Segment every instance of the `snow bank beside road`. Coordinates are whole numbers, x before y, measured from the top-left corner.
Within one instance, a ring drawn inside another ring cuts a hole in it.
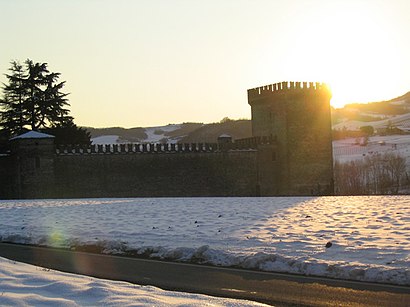
[[[60,272],[30,265],[16,262],[0,257],[0,306],[7,306],[122,306],[217,306],[249,307],[258,306],[268,306],[263,304],[242,300],[218,298],[204,295],[167,291],[151,286],[141,286],[123,282],[106,280],[83,276]]]

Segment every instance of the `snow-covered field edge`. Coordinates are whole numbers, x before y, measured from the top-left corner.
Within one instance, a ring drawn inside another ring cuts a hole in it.
[[[76,240],[70,240],[66,242],[59,242],[57,247],[54,243],[56,238],[49,236],[44,236],[34,239],[17,235],[11,235],[6,237],[0,237],[0,241],[6,243],[25,244],[43,247],[56,247],[73,251],[89,252],[110,255],[120,255],[130,257],[188,263],[237,268],[269,272],[287,273],[307,276],[324,277],[336,279],[393,284],[410,286],[410,270],[404,270],[400,268],[392,268],[376,265],[367,266],[359,263],[342,263],[335,261],[317,261],[298,259],[270,253],[259,252],[251,255],[239,255],[217,249],[213,249],[206,245],[195,248],[186,247],[170,248],[159,246],[143,246],[139,248],[129,248],[126,242],[111,241],[83,242]]]

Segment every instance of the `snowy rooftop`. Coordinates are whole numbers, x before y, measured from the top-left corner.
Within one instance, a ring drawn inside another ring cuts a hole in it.
[[[54,136],[47,134],[35,131],[31,131],[27,132],[18,136],[12,138],[9,140],[24,139],[41,139],[50,138],[54,138]]]
[[[233,138],[229,135],[227,134],[223,134],[218,137],[219,138]]]

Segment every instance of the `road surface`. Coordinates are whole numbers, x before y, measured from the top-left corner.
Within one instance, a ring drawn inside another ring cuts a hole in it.
[[[10,259],[61,271],[92,276],[105,279],[120,280],[142,285],[152,285],[168,290],[199,293],[217,296],[253,300],[277,306],[387,306],[391,307],[410,306],[410,287],[406,287],[369,283],[356,282],[265,272],[187,264],[114,256],[24,245],[0,243],[0,256]]]

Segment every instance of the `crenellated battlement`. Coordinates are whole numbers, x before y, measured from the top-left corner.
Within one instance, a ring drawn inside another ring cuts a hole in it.
[[[211,153],[229,150],[242,150],[257,149],[258,145],[267,144],[272,144],[273,140],[271,138],[263,137],[254,137],[250,138],[237,140],[235,142],[227,144],[207,143],[179,143],[175,144],[167,143],[163,144],[155,143],[142,143],[116,144],[94,145],[89,146],[71,145],[58,146],[56,149],[56,155],[80,155],[103,154],[107,155],[118,154],[147,154],[170,153]]]
[[[248,89],[248,101],[251,102],[251,100],[268,97],[275,95],[279,93],[284,93],[306,91],[325,91],[330,92],[329,86],[325,83],[317,82],[303,82],[286,81],[278,83],[272,84],[250,89]]]
[[[56,155],[78,155],[101,154],[142,154],[171,153],[203,152],[214,152],[218,150],[218,145],[214,143],[207,143],[167,144],[150,143],[138,144],[131,143],[127,144],[112,144],[84,146],[72,145],[60,146],[56,148]]]

